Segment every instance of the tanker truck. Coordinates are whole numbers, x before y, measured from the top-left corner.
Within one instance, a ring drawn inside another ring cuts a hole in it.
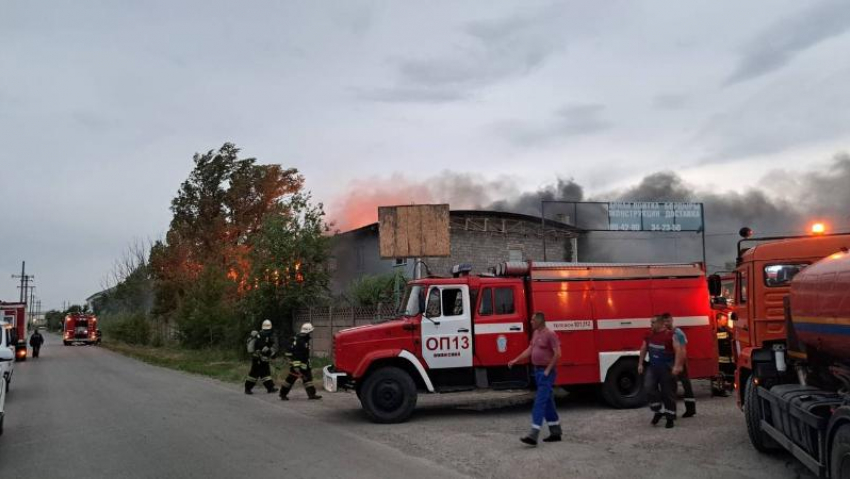
[[[748,434],[753,446],[761,452],[785,449],[821,478],[850,479],[850,255],[844,247],[840,252],[835,253],[801,270],[790,282],[790,293],[784,298],[785,340],[765,341],[751,353],[752,371],[744,385],[743,406]]]

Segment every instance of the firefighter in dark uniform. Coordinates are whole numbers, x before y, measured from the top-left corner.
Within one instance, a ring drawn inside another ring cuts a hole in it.
[[[656,425],[662,418],[666,418],[666,428],[674,427],[676,415],[676,384],[674,378],[682,372],[684,359],[683,351],[674,339],[674,333],[666,328],[663,316],[656,316],[652,321],[652,330],[646,337],[641,347],[638,369],[639,374],[643,374],[645,369],[643,359],[649,352],[649,364],[644,379],[650,408],[654,414],[651,424]]]
[[[290,372],[280,388],[280,400],[288,400],[287,396],[296,381],[300,378],[308,395],[308,399],[314,400],[321,399],[321,396],[316,393],[316,389],[313,383],[310,360],[310,352],[311,334],[314,329],[311,323],[305,323],[301,328],[300,333],[296,335],[286,355],[290,362]]]
[[[247,349],[252,358],[252,363],[251,368],[245,382],[245,394],[252,394],[253,387],[259,382],[263,384],[266,388],[268,393],[273,393],[278,391],[271,376],[270,360],[276,357],[278,349],[277,340],[273,332],[271,321],[265,320],[262,324],[262,328],[261,332],[252,331],[247,343]]]

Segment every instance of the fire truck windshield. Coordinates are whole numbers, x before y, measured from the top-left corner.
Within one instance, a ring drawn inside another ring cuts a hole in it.
[[[422,313],[424,309],[424,304],[425,300],[424,295],[425,288],[421,285],[408,285],[405,291],[403,300],[400,305],[399,312],[399,316],[414,316]]]

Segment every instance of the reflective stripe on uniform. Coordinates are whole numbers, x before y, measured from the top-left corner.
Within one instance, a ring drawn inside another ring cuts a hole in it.
[[[302,380],[304,388],[305,387],[309,387],[313,386],[313,382],[311,381],[304,381]]]
[[[255,383],[257,382],[257,378],[252,377],[248,376],[247,375],[246,380],[247,382],[251,382]]]
[[[266,376],[266,377],[259,378],[259,382],[263,382],[270,381],[272,378],[270,376]]]

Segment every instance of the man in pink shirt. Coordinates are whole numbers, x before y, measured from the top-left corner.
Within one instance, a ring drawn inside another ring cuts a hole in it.
[[[561,356],[559,340],[556,333],[547,328],[544,315],[540,312],[536,312],[532,317],[531,324],[534,331],[529,347],[517,357],[508,363],[509,368],[518,362],[531,358],[537,387],[537,392],[532,413],[532,424],[530,433],[520,439],[524,443],[535,447],[544,418],[547,423],[550,435],[542,440],[546,442],[556,442],[561,440],[562,433],[558,416],[555,406],[553,391],[556,375],[556,366]]]

